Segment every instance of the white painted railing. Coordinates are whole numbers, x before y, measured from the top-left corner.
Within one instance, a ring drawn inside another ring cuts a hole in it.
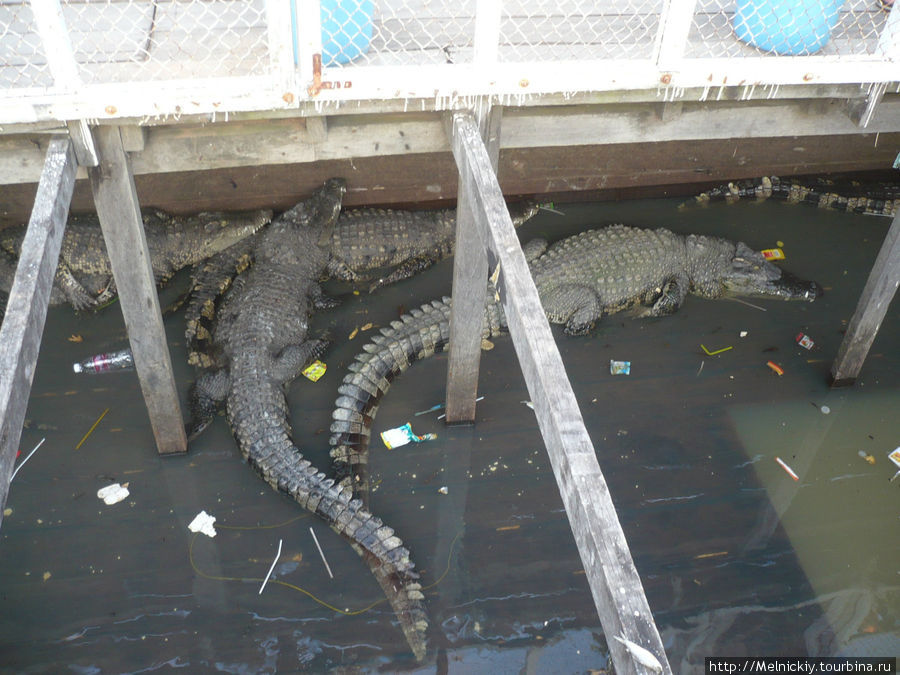
[[[567,0],[320,0],[249,0],[0,0],[0,124],[136,118],[146,120],[202,114],[214,120],[231,113],[311,107],[317,109],[386,101],[415,109],[448,109],[486,95],[504,104],[540,100],[540,95],[657,89],[660,100],[717,98],[726,88],[741,87],[739,98],[771,97],[784,85],[859,84],[866,90],[895,92],[900,76],[900,9],[884,10],[877,0]],[[769,12],[793,2],[798,8],[784,18]],[[781,56],[749,43],[791,52]]]

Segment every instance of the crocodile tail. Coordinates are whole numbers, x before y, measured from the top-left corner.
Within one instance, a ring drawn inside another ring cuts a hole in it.
[[[428,618],[423,604],[424,595],[420,584],[400,576],[388,569],[383,563],[356,544],[351,544],[367,565],[381,587],[399,621],[400,626],[417,661],[422,661],[426,653],[426,633],[428,625]]]
[[[298,448],[284,438],[274,444],[268,441],[275,435],[270,432],[247,448],[241,447],[249,462],[273,488],[290,496],[304,508],[319,516],[360,554],[382,587],[396,614],[412,651],[419,660],[425,656],[428,620],[420,585],[408,550],[390,527],[366,509],[360,500],[354,499],[350,489],[336,484],[303,457]]]
[[[900,205],[900,184],[881,182],[866,184],[849,183],[839,184],[827,179],[814,177],[807,180],[795,179],[781,179],[777,175],[756,180],[742,180],[715,187],[694,197],[693,201],[681,204],[679,209],[692,204],[705,204],[715,201],[735,202],[748,199],[762,200],[770,198],[796,204],[809,204],[817,207],[860,214],[892,216]]]
[[[366,469],[371,428],[381,400],[393,381],[414,362],[428,357],[445,349],[449,340],[450,297],[425,304],[403,315],[371,340],[355,358],[348,368],[348,372],[338,390],[340,396],[336,399],[330,438],[333,473],[342,484],[349,485],[365,500],[368,496],[368,478]],[[483,338],[492,337],[505,331],[506,323],[500,304],[493,299],[493,291],[489,290],[489,300],[486,304],[483,327]]]

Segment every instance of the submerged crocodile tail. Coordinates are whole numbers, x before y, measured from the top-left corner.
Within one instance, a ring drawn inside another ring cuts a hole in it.
[[[330,444],[333,472],[343,485],[350,485],[365,500],[368,496],[368,477],[366,469],[371,428],[381,399],[395,378],[414,362],[428,357],[446,348],[449,338],[450,298],[445,297],[426,304],[406,314],[371,340],[356,357],[342,383],[332,416]],[[499,303],[489,299],[485,311],[482,336],[486,338],[500,334],[507,326]]]

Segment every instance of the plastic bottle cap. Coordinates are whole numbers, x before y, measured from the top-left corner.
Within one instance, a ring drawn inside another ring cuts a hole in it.
[[[81,373],[82,371],[82,367],[80,363],[74,363],[72,367],[73,367],[73,371],[76,373]]]

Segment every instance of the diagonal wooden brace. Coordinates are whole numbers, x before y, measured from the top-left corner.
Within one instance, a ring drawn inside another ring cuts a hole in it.
[[[10,481],[34,374],[49,301],[75,181],[76,159],[72,142],[65,137],[51,139],[16,271],[0,333],[0,523],[8,494]]]
[[[130,163],[124,151],[119,127],[103,126],[92,130],[100,165],[88,169],[95,202],[120,300],[120,304],[134,357],[135,365],[160,455],[186,452],[186,437],[152,269]]]

